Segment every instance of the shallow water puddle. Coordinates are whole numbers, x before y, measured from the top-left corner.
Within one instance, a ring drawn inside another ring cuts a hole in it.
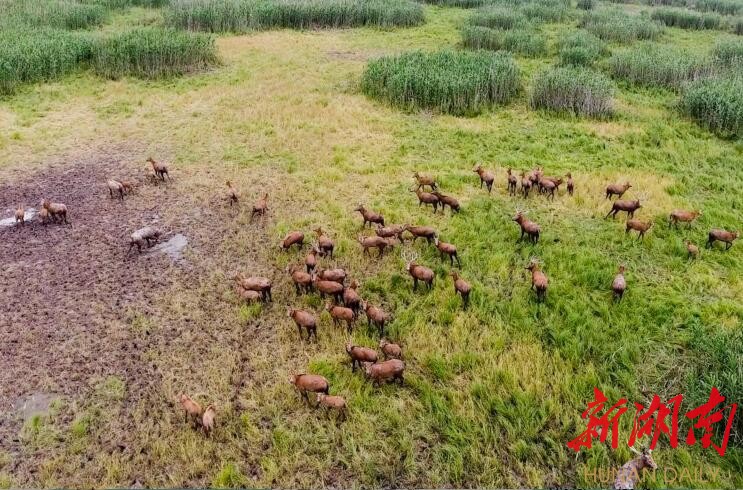
[[[15,210],[10,209],[6,209],[4,214],[8,213],[14,216],[0,220],[0,227],[7,227],[14,226],[16,223],[14,214]],[[24,213],[24,218],[27,222],[31,220],[36,216],[37,212],[36,208],[27,208]]]
[[[15,405],[15,409],[19,411],[24,421],[25,421],[37,415],[46,415],[49,411],[50,406],[55,400],[59,399],[59,395],[44,393],[35,393],[18,400]]]
[[[188,244],[188,238],[182,234],[176,234],[166,241],[160,243],[152,247],[151,252],[161,252],[167,254],[173,261],[179,261],[183,259],[183,251]]]

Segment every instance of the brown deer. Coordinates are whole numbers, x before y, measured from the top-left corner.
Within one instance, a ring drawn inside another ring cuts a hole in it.
[[[413,175],[417,183],[417,189],[419,190],[425,186],[429,186],[433,190],[437,189],[437,184],[434,178],[430,176],[424,175],[416,171]]]
[[[254,203],[251,214],[251,221],[256,214],[262,217],[264,217],[267,210],[268,193],[265,193],[261,198]]]
[[[456,259],[458,265],[461,269],[461,262],[458,255],[456,246],[450,243],[442,242],[435,236],[434,242],[437,249],[439,250],[441,259],[443,259],[445,254],[449,257],[450,261],[450,266],[453,266],[454,259]]]
[[[357,289],[359,285],[356,280],[352,280],[349,287],[345,288],[343,292],[343,303],[346,307],[352,309],[355,315],[358,315],[358,312],[361,306],[361,298],[358,293]]]
[[[296,290],[296,294],[299,295],[303,292],[307,293],[311,292],[312,288],[312,277],[310,273],[300,270],[296,267],[292,267],[291,265],[287,265],[286,272],[290,273],[293,282]]]
[[[419,201],[419,207],[424,204],[432,206],[434,214],[436,213],[439,203],[439,198],[435,195],[431,193],[425,192],[419,189],[411,189],[410,192],[414,192],[417,196]]]
[[[483,168],[482,165],[478,165],[473,168],[473,172],[474,172],[479,176],[480,182],[480,188],[482,188],[482,185],[485,184],[487,188],[489,193],[491,193],[492,187],[495,179],[495,175],[491,172]]]
[[[257,276],[251,277],[245,277],[242,273],[238,273],[233,276],[234,281],[242,288],[251,291],[256,291],[261,293],[263,303],[266,302],[272,301],[272,284],[270,280],[264,277]]]
[[[372,223],[378,224],[384,227],[385,222],[383,216],[380,214],[367,209],[363,205],[359,205],[355,210],[361,214],[364,221],[362,227],[365,227],[368,223],[371,227]]]
[[[624,274],[625,270],[625,265],[620,265],[617,273],[612,283],[612,287],[613,295],[614,300],[621,302],[624,293],[626,289],[626,282]]]
[[[342,322],[346,322],[347,330],[349,334],[352,332],[355,319],[355,314],[352,309],[342,306],[337,306],[330,303],[326,303],[326,309],[329,313],[335,326],[337,326]]]
[[[156,162],[153,158],[149,157],[146,161],[150,163],[155,174],[160,180],[165,181],[165,177],[168,176],[168,180],[172,180],[169,175],[168,166],[164,163],[160,162]]]
[[[15,221],[16,225],[20,224],[21,226],[25,226],[25,210],[23,205],[19,205],[15,212]]]
[[[398,359],[391,359],[385,361],[374,363],[364,363],[365,371],[366,375],[372,380],[375,385],[381,384],[381,382],[389,380],[399,380],[401,386],[404,382],[404,374],[405,366],[404,362]]]
[[[706,246],[707,248],[711,248],[714,245],[715,241],[719,241],[725,243],[725,251],[732,247],[734,241],[740,236],[740,232],[738,231],[733,232],[721,229],[712,229],[708,235],[708,240]]]
[[[307,272],[310,273],[315,269],[317,262],[317,255],[319,254],[319,250],[315,247],[313,247],[308,254],[305,259],[305,263]]]
[[[370,255],[369,249],[375,248],[379,251],[378,256],[380,259],[383,255],[386,247],[389,246],[388,238],[384,238],[379,236],[359,236],[357,239],[361,245],[363,249],[363,255]]]
[[[459,201],[455,198],[451,196],[443,194],[437,191],[432,192],[439,200],[443,215],[443,213],[448,205],[452,214],[455,212],[459,214],[461,207]]]
[[[393,358],[398,359],[402,359],[402,350],[399,344],[389,342],[386,338],[381,338],[379,343],[379,347],[386,359],[391,359]]]
[[[653,221],[645,222],[638,219],[628,219],[626,223],[626,228],[625,233],[628,234],[631,230],[638,231],[638,240],[643,239],[645,234],[653,225]]]
[[[690,241],[686,240],[685,243],[688,254],[688,258],[690,259],[694,259],[698,257],[699,255],[699,248],[695,244]]]
[[[303,398],[309,403],[308,392],[329,394],[329,383],[323,376],[303,373],[301,374],[296,374],[292,373],[289,377],[289,383],[295,386],[295,387]]]
[[[239,203],[239,194],[230,181],[226,181],[227,191],[226,195],[231,207],[234,205]]]
[[[316,399],[317,405],[325,407],[329,410],[332,410],[339,414],[338,416],[341,420],[345,420],[347,416],[347,403],[344,397],[327,395],[323,393],[316,393]]]
[[[516,176],[512,174],[512,169],[508,167],[507,172],[507,188],[509,195],[513,196],[516,194],[517,182],[518,180]]]
[[[297,245],[300,250],[303,246],[305,237],[303,232],[298,231],[290,231],[285,237],[280,244],[280,248],[285,251],[289,250],[293,245]]]
[[[520,175],[521,177],[521,187],[524,199],[528,198],[528,195],[531,189],[532,185],[532,181],[529,176],[527,176],[525,172],[522,171]]]
[[[124,199],[124,193],[125,195],[124,186],[118,181],[110,178],[107,182],[107,186],[109,191],[110,196],[113,200],[114,196],[115,198],[114,194],[118,194],[119,199],[122,200]]]
[[[553,181],[546,178],[542,178],[538,183],[539,192],[547,195],[547,199],[554,199],[555,192],[557,188],[557,184]]]
[[[357,364],[360,368],[364,362],[371,362],[373,363],[378,361],[378,356],[376,351],[372,349],[360,346],[354,346],[349,339],[349,341],[346,345],[346,351],[351,359],[352,361],[352,371],[355,371]]]
[[[190,418],[193,425],[196,426],[201,420],[202,411],[202,407],[195,401],[185,394],[181,393],[178,398],[178,400],[185,412],[185,418],[187,422]]]
[[[342,297],[344,288],[342,284],[335,281],[325,280],[318,279],[317,275],[313,275],[312,283],[314,287],[319,293],[322,299],[324,299],[326,295],[332,296],[336,302],[340,304],[342,301]]]
[[[520,241],[524,238],[525,234],[531,242],[535,244],[538,242],[541,230],[539,226],[535,222],[528,220],[525,216],[526,213],[520,210],[517,210],[516,215],[511,219],[519,225],[521,229],[521,233],[520,237],[516,242]]]
[[[678,228],[678,222],[684,222],[688,223],[688,227],[691,228],[692,224],[702,213],[699,211],[674,210],[669,216],[669,226],[672,225]]]
[[[344,284],[347,276],[347,272],[341,268],[337,268],[335,269],[322,269],[318,270],[317,275],[319,279],[328,281],[332,281]]]
[[[214,429],[215,424],[216,412],[216,408],[212,405],[208,405],[204,411],[202,418],[202,428],[206,436],[210,436]]]
[[[153,227],[148,226],[137,230],[130,236],[129,248],[127,252],[127,256],[131,251],[135,245],[140,253],[145,244],[150,247],[157,241],[162,234],[160,230]]]
[[[302,331],[307,330],[307,339],[308,341],[314,336],[317,341],[317,327],[316,320],[313,314],[307,311],[290,307],[287,307],[287,316],[292,319],[297,327],[300,339],[303,339]]]
[[[67,208],[64,204],[60,203],[55,203],[51,202],[47,199],[42,201],[42,207],[46,209],[50,218],[59,223],[69,224],[67,217]]]
[[[567,191],[570,196],[573,196],[574,192],[574,181],[572,176],[570,172],[566,174],[567,180],[566,184],[567,186]]]
[[[652,456],[652,449],[647,448],[643,448],[642,452],[638,451],[633,446],[629,449],[638,456],[624,464],[618,471],[614,483],[613,488],[617,490],[634,490],[639,481],[643,468],[649,468],[653,470],[657,469],[657,465]]]
[[[412,234],[414,243],[417,238],[422,238],[426,239],[429,244],[432,243],[437,234],[436,230],[434,228],[426,226],[413,226],[406,224],[404,229]]]
[[[538,302],[542,302],[546,299],[546,295],[548,286],[548,281],[547,277],[540,269],[539,263],[536,258],[532,258],[526,269],[530,271],[532,276],[532,288],[536,293]]]
[[[412,254],[409,256],[403,252],[403,258],[406,262],[406,269],[407,271],[413,279],[413,291],[417,290],[418,281],[423,281],[426,285],[428,290],[432,289],[435,276],[434,272],[430,269],[416,263],[417,254]]]
[[[314,230],[317,236],[317,249],[320,251],[321,255],[329,255],[332,260],[333,255],[335,243],[332,239],[325,235],[321,227]]]
[[[375,231],[377,236],[384,238],[395,238],[403,242],[403,237],[402,235],[405,230],[405,225],[390,225],[386,227],[380,226]]]
[[[454,282],[454,286],[456,293],[460,294],[462,298],[463,304],[463,308],[466,309],[469,303],[469,297],[471,290],[471,285],[459,276],[456,271],[451,271],[450,274]]]
[[[606,216],[605,219],[611,216],[613,219],[620,212],[626,212],[629,218],[633,218],[636,211],[642,207],[641,200],[645,200],[643,196],[635,200],[618,200],[613,202],[612,208]]]
[[[367,317],[369,327],[373,325],[377,327],[380,337],[384,335],[384,329],[387,322],[390,321],[391,316],[380,308],[372,305],[365,301],[362,301],[361,305],[364,310]]]
[[[633,186],[628,182],[622,184],[611,184],[607,185],[605,190],[606,194],[606,199],[611,199],[615,194],[619,199]]]

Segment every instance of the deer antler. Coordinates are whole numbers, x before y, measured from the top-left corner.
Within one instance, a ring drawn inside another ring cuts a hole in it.
[[[633,446],[629,446],[629,449],[634,453],[638,455],[639,455],[643,454],[639,451]]]

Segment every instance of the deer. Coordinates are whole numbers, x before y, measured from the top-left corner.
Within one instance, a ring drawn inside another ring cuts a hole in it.
[[[457,199],[452,196],[446,195],[436,191],[432,193],[439,199],[442,210],[442,215],[445,210],[447,205],[449,206],[451,213],[459,213],[461,209],[460,203]]]
[[[652,456],[652,449],[647,448],[643,448],[641,452],[631,446],[630,450],[638,456],[623,465],[618,471],[613,488],[617,490],[634,490],[640,478],[641,473],[644,468],[649,468],[653,470],[657,469],[657,465]]]
[[[386,324],[391,318],[389,314],[385,312],[380,308],[372,305],[365,301],[362,301],[361,305],[364,310],[367,318],[369,328],[373,325],[377,327],[380,337],[384,336],[384,329]]]
[[[428,290],[432,289],[435,276],[434,272],[430,269],[416,263],[417,254],[412,254],[409,256],[403,252],[403,258],[406,262],[406,269],[407,271],[413,279],[413,291],[417,290],[418,280],[426,284]]]
[[[178,398],[178,400],[184,410],[185,414],[185,420],[188,421],[190,417],[192,423],[194,426],[201,421],[202,409],[200,405],[195,401],[185,394],[181,393]]]
[[[151,165],[153,170],[158,178],[164,182],[167,175],[168,180],[172,180],[169,175],[168,170],[168,166],[164,163],[160,162],[156,162],[151,156],[147,160]]]
[[[336,283],[344,284],[347,276],[347,272],[341,268],[334,269],[321,269],[317,271],[317,275],[320,280],[331,281],[338,282]]]
[[[731,248],[735,240],[740,236],[740,232],[738,231],[733,232],[721,229],[712,229],[709,233],[706,248],[710,248],[714,245],[715,241],[719,241],[725,243],[725,251]]]
[[[473,172],[479,176],[480,182],[480,187],[482,190],[482,185],[485,184],[489,193],[491,193],[492,187],[495,179],[495,175],[491,172],[485,169],[479,164],[473,168]]]
[[[509,195],[514,196],[516,193],[517,181],[517,177],[512,174],[512,169],[508,167],[507,172],[507,188]]]
[[[324,234],[321,226],[314,230],[317,237],[317,248],[320,252],[321,255],[329,255],[332,260],[334,249],[335,244],[333,240]]]
[[[319,250],[315,247],[312,247],[305,259],[305,264],[307,272],[310,273],[315,269],[317,262],[317,255],[319,254]]]
[[[233,276],[234,281],[245,290],[261,292],[262,302],[268,302],[272,301],[272,282],[267,278],[258,276],[250,277],[245,277],[242,273],[238,273]]]
[[[521,234],[517,242],[521,241],[524,237],[526,235],[531,242],[535,244],[539,241],[541,228],[535,222],[528,220],[525,215],[527,213],[521,210],[517,210],[515,216],[511,219],[514,221],[521,227]]]
[[[315,289],[319,292],[322,299],[324,299],[326,295],[332,296],[336,302],[340,304],[342,301],[343,292],[344,288],[343,284],[334,281],[318,279],[317,275],[313,273],[312,283]]]
[[[146,243],[147,247],[151,247],[159,238],[163,234],[158,228],[147,226],[137,230],[130,235],[129,248],[127,252],[127,256],[135,245],[139,253],[141,253],[142,246]]]
[[[67,217],[67,208],[64,204],[60,203],[55,203],[51,202],[47,199],[42,200],[42,206],[47,212],[50,218],[51,218],[56,222],[67,224],[69,224]]]
[[[463,304],[463,308],[466,309],[469,303],[469,297],[471,290],[471,285],[459,276],[458,271],[451,271],[450,274],[453,280],[455,292],[461,295]]]
[[[354,311],[352,309],[342,306],[332,305],[329,301],[326,305],[326,309],[329,313],[335,326],[338,326],[342,321],[346,321],[347,330],[349,334],[352,332],[354,322],[356,318]]]
[[[123,201],[125,193],[124,187],[121,182],[114,179],[107,179],[107,185],[111,200],[116,196],[113,194],[118,194],[119,199]]]
[[[574,181],[572,176],[570,172],[569,171],[566,175],[567,180],[566,183],[567,187],[567,191],[570,196],[573,196],[574,192]]]
[[[385,238],[395,238],[403,242],[403,234],[405,230],[405,225],[390,225],[386,227],[380,226],[375,230],[375,234],[380,237]]]
[[[345,288],[343,292],[343,304],[347,307],[354,311],[354,315],[358,315],[358,312],[361,306],[361,298],[357,291],[359,285],[356,280],[352,280],[349,287]]]
[[[526,269],[530,271],[532,276],[532,284],[531,288],[535,291],[538,302],[542,302],[546,299],[546,295],[548,286],[548,280],[546,275],[541,271],[539,263],[536,258],[532,258],[526,268]]]
[[[402,359],[402,350],[399,344],[389,342],[386,338],[380,338],[379,347],[384,355],[386,360],[394,358],[397,359]]]
[[[381,258],[383,256],[385,248],[390,245],[389,239],[378,236],[363,236],[359,235],[357,239],[361,245],[363,249],[363,255],[370,255],[369,249],[376,248],[378,251],[378,258]]]
[[[312,290],[312,277],[310,273],[300,270],[296,267],[292,267],[291,265],[287,265],[286,272],[290,273],[293,282],[296,290],[296,294],[299,295],[303,292],[308,293]]]
[[[15,213],[15,221],[16,225],[20,224],[21,226],[25,226],[25,212],[24,205],[21,204],[16,210]]]
[[[619,200],[622,196],[633,186],[628,182],[623,183],[625,184],[610,184],[606,186],[605,191],[606,195],[605,199],[611,199],[615,194]]]
[[[317,405],[325,407],[329,410],[334,410],[339,414],[340,420],[346,420],[348,408],[346,400],[340,396],[333,396],[322,393],[316,393],[316,399]]]
[[[425,186],[429,186],[432,190],[436,190],[438,184],[435,182],[435,178],[431,177],[432,176],[423,175],[416,171],[413,175],[417,183],[417,189],[419,190]]]
[[[546,194],[548,199],[554,200],[555,192],[557,188],[557,184],[553,181],[547,178],[543,178],[539,180],[538,185],[540,193]]]
[[[450,243],[441,242],[438,237],[434,237],[434,242],[437,249],[439,250],[441,259],[443,259],[445,254],[449,256],[450,262],[450,266],[453,266],[454,259],[456,259],[458,265],[461,269],[461,262],[458,255],[456,246]]]
[[[434,214],[436,213],[439,203],[439,198],[434,194],[422,191],[419,187],[418,189],[410,189],[410,191],[416,194],[418,198],[419,202],[419,207],[424,204],[432,206]]]
[[[303,246],[304,242],[304,233],[297,231],[290,231],[285,237],[282,241],[280,245],[281,250],[288,251],[293,245],[297,245],[300,250]]]
[[[688,259],[694,259],[698,257],[699,255],[699,250],[698,246],[693,243],[692,242],[687,240],[685,243],[688,254]]]
[[[313,335],[317,341],[317,325],[316,320],[313,314],[307,311],[290,307],[287,307],[287,316],[292,319],[297,327],[300,339],[303,339],[302,329],[307,331],[307,340],[310,341]]]
[[[635,200],[618,200],[613,202],[612,208],[606,216],[605,219],[609,217],[615,218],[618,213],[623,211],[627,213],[628,218],[633,218],[636,211],[642,207],[641,202],[646,197],[642,196]]]
[[[413,226],[406,224],[404,229],[412,234],[414,243],[417,238],[422,238],[426,239],[429,244],[432,243],[437,234],[436,230],[434,228],[425,226]]]
[[[623,264],[619,266],[618,272],[613,280],[612,285],[613,297],[615,301],[621,302],[624,293],[626,289],[626,281],[624,275],[625,270],[625,266]]]
[[[382,381],[393,380],[399,380],[401,386],[404,382],[404,374],[405,366],[404,362],[398,359],[391,359],[385,361],[374,363],[364,363],[364,367],[367,377],[371,379],[375,385],[379,385]]]
[[[698,217],[702,215],[701,211],[692,210],[694,211],[678,210],[678,209],[671,212],[669,216],[669,226],[672,225],[678,229],[678,222],[684,222],[688,223],[688,227],[691,228],[692,224]]]
[[[227,189],[227,193],[226,197],[230,204],[230,208],[234,205],[239,203],[239,194],[228,179],[226,182]]]
[[[638,219],[628,219],[626,223],[626,227],[625,234],[627,234],[632,230],[639,231],[637,240],[643,239],[645,234],[653,225],[652,221],[645,222]]]
[[[303,398],[309,403],[308,392],[329,394],[329,384],[326,378],[319,375],[300,373],[302,374],[296,374],[292,373],[289,377],[289,383],[295,386],[295,387]]]
[[[41,207],[38,213],[38,218],[44,226],[48,223],[50,217],[47,209],[43,207]]]
[[[202,418],[202,428],[206,436],[210,436],[214,429],[215,424],[216,410],[213,405],[208,405],[204,411]]]
[[[255,202],[252,209],[251,216],[250,220],[252,221],[253,218],[257,213],[260,217],[264,217],[267,210],[268,193],[265,193],[262,197]]]
[[[363,205],[359,205],[354,211],[358,212],[362,215],[363,221],[362,227],[365,227],[368,223],[370,227],[373,224],[380,224],[383,228],[385,224],[384,217],[380,214],[367,209]]]
[[[528,195],[530,191],[532,186],[532,182],[529,176],[527,176],[525,172],[522,171],[520,175],[521,177],[521,187],[524,199],[528,198]]]
[[[371,362],[373,363],[378,361],[378,355],[376,351],[366,347],[358,346],[354,346],[349,337],[349,340],[346,345],[346,351],[351,359],[352,361],[352,371],[355,371],[357,364],[360,368],[363,362]]]

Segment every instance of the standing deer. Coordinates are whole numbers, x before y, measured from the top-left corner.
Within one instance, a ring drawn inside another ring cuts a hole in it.
[[[403,251],[403,258],[406,262],[406,269],[413,279],[414,283],[413,291],[417,290],[418,281],[424,282],[430,291],[432,288],[435,275],[432,270],[416,263],[417,254],[413,254],[409,256]]]
[[[643,448],[642,452],[638,451],[633,447],[629,449],[638,456],[623,465],[618,472],[614,484],[614,489],[619,490],[634,490],[640,478],[641,473],[644,468],[649,468],[653,470],[657,469],[657,465],[652,456],[652,449],[647,448]]]
[[[483,183],[486,184],[489,193],[491,193],[492,187],[495,179],[495,175],[491,172],[483,168],[482,165],[478,165],[472,169],[479,176],[480,180],[480,188],[482,188]]]
[[[540,269],[539,263],[536,258],[532,258],[526,269],[530,271],[532,276],[532,289],[534,289],[536,293],[538,302],[542,302],[545,300],[548,286],[548,281],[547,277]]]
[[[521,228],[521,234],[517,242],[520,241],[527,235],[530,241],[535,244],[538,242],[541,229],[536,223],[529,220],[525,217],[526,213],[518,209],[513,219]]]

